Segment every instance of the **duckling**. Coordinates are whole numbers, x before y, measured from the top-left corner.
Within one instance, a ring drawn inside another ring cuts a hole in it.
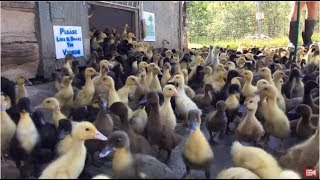
[[[232,70],[236,70],[236,66],[234,62],[230,61],[228,61],[225,65],[225,67],[227,71]]]
[[[100,83],[101,83],[107,86],[109,90],[108,99],[108,107],[110,108],[112,104],[116,102],[120,102],[121,100],[116,90],[115,89],[114,85],[114,81],[110,76],[104,75],[100,78]]]
[[[169,81],[167,82],[172,83],[178,83],[177,90],[179,92],[179,96],[176,96],[175,99],[176,108],[175,111],[181,116],[182,120],[182,125],[184,125],[186,121],[184,120],[187,118],[188,112],[192,109],[198,109],[197,105],[186,95],[185,88],[184,79],[183,75],[179,74],[177,74]]]
[[[217,132],[220,132],[220,138],[225,133],[227,126],[227,117],[225,112],[226,108],[226,105],[224,101],[218,101],[216,105],[216,111],[213,111],[209,113],[206,117],[206,127],[209,132],[210,138],[210,142],[215,142],[215,140],[214,139],[217,134]],[[215,134],[213,137],[212,133],[215,132]]]
[[[93,124],[97,129],[98,131],[107,136],[109,136],[112,132],[114,128],[114,123],[110,114],[107,114],[107,106],[108,108],[107,102],[103,97],[99,96],[98,97],[98,101],[97,103],[99,107],[99,111],[95,120]],[[101,150],[105,145],[106,144],[102,141],[100,141],[92,139],[93,140],[89,140],[85,141],[85,145],[89,154],[93,161],[94,155],[94,154],[97,150]]]
[[[148,63],[147,70],[147,74],[146,79],[148,86],[151,84],[153,77],[154,73],[154,69],[157,65],[154,63],[150,63],[149,65]]]
[[[265,79],[267,80],[270,85],[274,86],[274,82],[272,78],[271,71],[268,67],[264,67],[262,68],[258,71],[260,76],[261,76]]]
[[[296,127],[296,132],[299,137],[303,138],[307,138],[314,134],[315,130],[316,132],[316,127],[313,126],[310,121],[311,120],[312,112],[311,108],[307,105],[303,104],[300,104],[293,110],[301,116],[301,118],[298,122],[297,126]]]
[[[148,92],[149,92],[149,87],[146,80],[146,72],[145,68],[141,68],[139,71],[140,77],[140,81],[139,81],[141,85],[142,86],[137,86],[132,96],[131,97],[129,92],[129,95],[130,99],[134,102],[136,102],[143,96]]]
[[[210,178],[210,170],[213,162],[214,156],[213,152],[206,138],[200,129],[201,119],[201,111],[196,109],[194,109],[189,111],[188,116],[188,121],[189,127],[191,131],[190,134],[187,139],[182,153],[182,157],[184,162],[186,166],[186,171],[183,176],[182,178],[184,178],[188,175],[190,174],[190,169],[192,169],[203,170],[207,179]]]
[[[275,96],[276,92],[276,88],[274,86],[270,85],[265,85],[260,91],[266,98],[266,105],[264,110],[262,113],[265,121],[263,125],[265,129],[266,133],[267,133],[277,138],[280,138],[282,141],[290,135],[290,125],[289,121],[287,117],[284,113],[279,107],[276,100],[278,96]],[[282,149],[283,147],[283,141],[280,146],[279,153]]]
[[[253,74],[250,70],[246,70],[242,73],[242,77],[243,76],[245,80],[245,84],[243,86],[242,91],[242,95],[245,97],[251,97],[255,96],[255,92],[259,89],[257,87],[252,85],[253,75]]]
[[[191,70],[188,76],[188,79],[189,81],[193,79],[193,77],[195,74],[198,66],[203,65],[204,63],[204,59],[200,56],[196,56],[195,64],[192,68],[191,66]]]
[[[254,96],[256,97],[250,97],[245,100],[245,104],[247,109],[247,114],[237,127],[235,131],[235,135],[237,140],[242,141],[253,142],[256,144],[264,134],[264,130],[263,127],[256,117],[255,115],[257,110],[258,104],[259,100],[260,102],[260,97],[258,96]]]
[[[154,91],[160,93],[162,93],[162,88],[159,80],[158,75],[162,75],[162,74],[161,70],[159,66],[155,66],[152,71],[152,78],[150,82],[149,87],[150,91]]]
[[[55,127],[59,129],[58,130],[60,129],[59,126],[61,120],[66,119],[66,117],[60,110],[60,106],[59,102],[56,98],[53,97],[44,99],[41,105],[45,108],[50,110],[51,112],[52,110],[52,118],[54,122]],[[58,143],[57,148],[57,152],[60,156],[61,155],[68,151],[69,148],[72,143],[72,139],[70,135],[68,134],[66,134],[64,138]]]
[[[293,88],[294,88],[297,81],[301,81],[296,79],[300,79],[301,75],[299,70],[296,68],[295,68],[291,70],[288,80],[282,85],[282,88],[281,93],[286,95],[287,98],[292,98],[293,96],[296,97],[300,97],[302,96],[297,96],[297,94],[293,95]],[[303,89],[302,90],[303,92]]]
[[[277,70],[273,75],[273,79],[275,86],[277,90],[277,102],[280,108],[285,112],[286,112],[286,103],[284,98],[282,94],[281,95],[282,84],[281,82],[283,78],[286,78],[286,76],[284,72],[279,70]]]
[[[9,151],[11,156],[20,170],[20,173],[22,173],[22,169],[20,169],[21,163],[23,161],[33,164],[35,169],[36,174],[39,169],[36,160],[37,159],[40,146],[40,136],[38,131],[30,116],[33,110],[31,106],[31,102],[29,98],[23,96],[18,102],[17,107],[20,114],[20,118],[18,123],[16,127],[16,132],[14,137],[11,142]]]
[[[259,179],[261,178],[254,173],[247,169],[240,167],[230,167],[232,168],[225,169],[219,172],[219,173],[216,178],[217,179]]]
[[[64,68],[68,71],[68,75],[70,76],[74,76],[74,74],[71,67],[70,63],[72,62],[73,58],[72,54],[67,54],[65,57],[65,62],[64,60],[63,68]]]
[[[95,94],[108,94],[108,89],[104,86],[100,84],[99,85],[99,80],[103,75],[107,73],[108,68],[110,68],[114,66],[107,60],[101,60],[99,63],[100,70],[99,75],[94,77],[92,80],[94,84],[95,88]]]
[[[73,77],[69,76],[64,76],[62,81],[63,85],[63,88],[56,93],[54,97],[59,101],[61,107],[68,106],[66,107],[71,107],[73,102],[74,92],[72,86]]]
[[[236,84],[231,84],[228,90],[229,91],[229,95],[225,101],[226,109],[226,115],[228,119],[227,128],[227,132],[228,134],[232,132],[231,131],[229,127],[230,122],[233,122],[236,116],[239,115],[240,117],[238,110],[240,106],[240,104],[239,100],[238,95],[241,91],[239,86]]]
[[[7,101],[10,101],[10,99],[6,99],[5,96],[1,95],[1,107],[0,105],[1,111],[1,149],[2,155],[8,149],[11,141],[16,131],[16,125],[6,111],[8,109],[9,109]]]
[[[205,67],[204,68],[204,73],[203,84],[209,84],[211,80],[211,78],[213,71],[211,67],[207,66]]]
[[[210,84],[205,84],[204,87],[205,93],[203,94],[196,94],[192,99],[196,104],[199,108],[203,109],[209,106],[210,106],[211,103],[213,98],[212,97],[212,96],[210,92],[214,90],[212,85]]]
[[[302,103],[305,104],[309,105],[312,110],[312,113],[315,114],[319,114],[319,105],[318,105],[313,102],[313,98],[311,92],[314,89],[319,87],[318,83],[314,81],[309,81],[307,82],[306,82],[305,86],[304,90],[305,88],[305,94],[304,94]]]
[[[83,105],[87,105],[91,103],[93,97],[95,92],[95,90],[93,82],[91,78],[93,75],[97,75],[97,72],[92,68],[86,68],[85,73],[86,82],[82,90],[80,90],[76,98],[74,103],[75,107],[79,107]]]
[[[214,100],[216,101],[223,100],[227,99],[228,95],[228,91],[229,87],[231,84],[231,80],[235,77],[239,76],[239,73],[235,70],[231,70],[228,72],[227,79],[227,80],[225,84],[221,89],[218,94],[216,99]]]
[[[18,77],[17,75],[17,86],[15,91],[16,97],[16,101],[15,103],[17,104],[20,98],[27,97],[28,97],[28,93],[26,88],[25,85],[32,85],[32,83],[26,78],[27,77],[23,75],[19,75]]]
[[[117,93],[120,98],[121,102],[124,102],[122,103],[128,104],[129,100],[129,98],[128,100],[129,93],[131,90],[133,86],[141,86],[141,85],[137,77],[132,75],[128,77],[124,86],[125,87],[120,88],[117,92]]]
[[[177,177],[175,173],[170,170],[167,166],[159,161],[155,158],[148,155],[131,153],[130,146],[131,146],[131,142],[128,134],[122,131],[114,131],[110,137],[110,141],[109,145],[107,145],[99,156],[101,157],[105,157],[110,154],[114,149],[115,151],[112,161],[112,168],[113,178],[121,179],[126,178],[142,178],[151,179],[155,178],[164,179],[176,179]]]
[[[145,106],[140,106],[137,110],[133,112],[132,118],[130,120],[130,125],[134,131],[138,134],[143,135],[145,131],[145,128],[147,123],[148,117],[147,113],[145,109]]]
[[[96,139],[104,141],[108,140],[103,134],[98,131],[94,125],[89,122],[74,122],[72,133],[73,141],[72,145],[68,151],[50,164],[44,169],[39,179],[57,178],[72,179],[78,178],[84,167],[85,163],[86,153],[87,153],[86,148],[84,145],[84,141],[90,139]]]
[[[174,129],[171,125],[175,123],[170,122],[170,124],[164,124],[163,122],[164,120],[159,119],[161,118],[159,104],[159,99],[158,94],[154,92],[151,92],[147,94],[147,105],[148,121],[146,127],[146,133],[149,141],[151,145],[158,145],[160,150],[162,149],[167,151],[167,159],[164,161],[168,161],[171,155],[171,151],[176,147],[181,140],[181,136],[177,134],[172,130]],[[172,92],[176,93],[176,90]]]
[[[131,141],[130,148],[132,152],[137,153],[147,154],[151,155],[155,155],[155,153],[148,141],[142,136],[138,134],[137,135],[129,125],[128,114],[127,106],[124,103],[120,102],[115,102],[110,108],[111,112],[119,117],[121,121],[121,125],[120,130],[125,131],[128,135]]]
[[[161,79],[161,86],[164,87],[171,78],[171,73],[170,75],[171,67],[171,66],[169,62],[166,62],[163,67],[163,75]]]
[[[301,176],[304,175],[304,171],[306,167],[315,167],[319,160],[319,126],[316,131],[313,135],[303,142],[294,146],[289,149],[288,149],[286,154],[280,157],[279,162],[280,165],[285,168],[294,170],[294,171],[298,172]]]
[[[282,171],[282,170],[277,161],[274,157],[262,149],[256,147],[244,146],[237,141],[235,141],[232,146],[231,148],[231,152],[233,163],[235,166],[245,168],[249,170],[261,178],[275,178],[279,177],[279,176]]]
[[[164,102],[160,109],[160,120],[164,121],[162,123],[162,124],[167,126],[172,130],[174,130],[176,125],[176,117],[172,108],[171,101],[170,101],[172,96],[176,96],[179,94],[175,86],[171,85],[167,85],[163,88]]]
[[[211,81],[209,80],[213,86],[215,91],[218,92],[220,92],[223,87],[225,86],[226,82],[225,80],[227,76],[227,71],[220,71],[211,76]]]
[[[185,84],[187,85],[189,81],[188,73],[189,73],[187,69],[183,68],[181,71],[184,76]]]

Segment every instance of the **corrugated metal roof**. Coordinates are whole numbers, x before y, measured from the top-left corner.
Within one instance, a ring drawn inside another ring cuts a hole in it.
[[[105,3],[117,5],[131,8],[139,8],[139,5],[140,1],[101,1],[99,2]]]

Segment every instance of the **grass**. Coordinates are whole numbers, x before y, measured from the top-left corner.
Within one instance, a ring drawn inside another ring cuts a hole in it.
[[[243,45],[249,47],[253,47],[251,46],[256,45],[259,47],[264,47],[262,46],[271,47],[284,47],[288,45],[288,37],[275,38],[270,40],[247,40],[243,39],[223,41],[217,41],[213,42],[209,40],[205,37],[201,37],[203,38],[199,38],[197,42],[191,42],[193,43],[188,42],[188,47],[191,48],[200,48],[204,46],[217,45],[224,47],[226,47],[228,45],[233,49],[237,49],[240,42],[243,42]],[[314,33],[312,37],[313,42],[318,42],[319,44],[320,34],[320,33]],[[299,45],[302,44],[302,38],[303,37],[299,36]]]

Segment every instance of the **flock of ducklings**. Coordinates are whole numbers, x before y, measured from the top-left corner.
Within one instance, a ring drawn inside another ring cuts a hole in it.
[[[13,160],[20,171],[21,178],[25,175],[24,167],[32,164],[32,176],[40,179],[51,178],[78,178],[87,162],[99,167],[102,161],[112,160],[112,174],[96,174],[94,179],[115,178],[185,178],[190,175],[192,169],[203,171],[206,178],[230,179],[289,178],[297,179],[303,177],[305,168],[319,168],[319,130],[318,126],[319,116],[319,47],[313,44],[308,51],[299,48],[297,58],[293,61],[293,50],[251,47],[240,47],[236,50],[216,46],[204,47],[200,49],[169,50],[164,48],[161,53],[154,49],[149,43],[132,41],[132,35],[125,29],[118,43],[113,34],[98,33],[99,38],[108,39],[106,49],[100,44],[93,46],[92,56],[87,67],[78,67],[77,61],[71,55],[67,55],[62,70],[54,74],[57,93],[52,97],[45,98],[41,104],[34,108],[28,96],[26,85],[32,85],[25,75],[18,75],[16,84],[5,78],[1,77],[1,144],[2,158]],[[222,170],[216,177],[211,177],[210,170],[215,162],[214,146],[222,140],[225,134],[234,134],[235,139],[231,147],[231,154],[234,167]],[[181,154],[186,170],[183,177],[178,177],[166,164],[170,158],[172,150],[182,142],[182,136],[176,130],[177,126],[188,128],[189,133]],[[270,135],[282,141],[276,151],[282,155],[278,159],[267,151]],[[301,142],[285,150],[283,141],[293,136],[299,137]],[[46,108],[52,112],[52,123],[47,121],[40,108]],[[51,151],[45,162],[40,152],[43,148]],[[211,136],[208,140],[200,127],[202,122]],[[159,157],[160,150],[167,152],[165,160]],[[113,51],[108,58],[104,59],[109,51]],[[99,157],[94,156],[98,150]],[[251,145],[243,145],[244,141]]]

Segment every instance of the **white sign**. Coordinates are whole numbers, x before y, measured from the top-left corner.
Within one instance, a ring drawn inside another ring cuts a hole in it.
[[[146,38],[145,36],[144,41],[156,41],[155,32],[155,18],[154,13],[151,13],[143,11],[143,19],[145,19],[146,23]]]
[[[256,20],[259,20],[264,19],[264,13],[262,12],[257,12],[256,15]]]
[[[83,44],[82,31],[80,26],[53,26],[56,55],[56,59],[60,59],[65,58],[66,55],[70,53],[71,54],[75,57],[85,56],[84,55]]]

